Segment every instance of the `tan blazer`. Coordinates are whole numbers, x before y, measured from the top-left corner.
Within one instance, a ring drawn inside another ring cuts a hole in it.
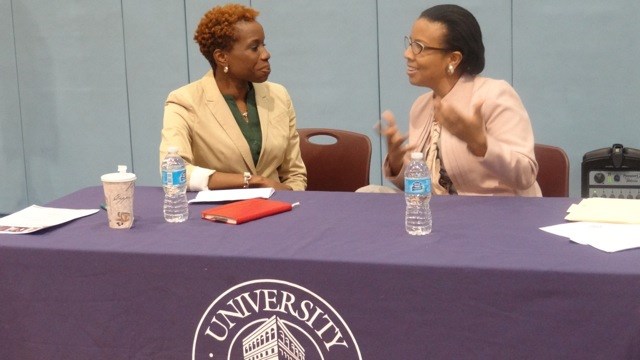
[[[444,166],[459,195],[504,195],[541,196],[541,192],[536,180],[538,168],[534,153],[534,137],[529,117],[517,93],[507,82],[476,76],[464,75],[444,98],[461,109],[471,112],[473,106],[477,101],[484,100],[481,112],[487,134],[487,152],[484,157],[476,157],[468,151],[465,143],[443,128],[440,137],[441,155]],[[416,99],[410,112],[409,143],[416,146],[417,151],[428,152],[430,141],[430,132],[433,121],[433,93],[429,92]],[[388,163],[385,159],[384,171],[389,180],[403,190],[404,184],[403,168],[396,176],[392,176]]]
[[[180,154],[187,163],[187,180],[190,190],[202,190],[191,187],[191,176],[196,171],[209,170],[240,174],[246,171],[272,179],[291,186],[293,190],[304,190],[306,186],[306,170],[301,157],[299,146],[299,138],[296,128],[296,115],[290,98],[285,88],[277,83],[253,83],[262,135],[262,147],[258,163],[254,165],[249,146],[218,87],[210,69],[204,77],[170,93],[165,104],[160,150],[160,163],[166,154],[169,146],[179,146]]]

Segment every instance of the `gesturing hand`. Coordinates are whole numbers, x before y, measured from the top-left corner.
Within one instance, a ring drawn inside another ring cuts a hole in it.
[[[397,127],[395,118],[392,112],[387,110],[381,114],[382,121],[376,125],[378,132],[386,138],[388,151],[388,158],[392,173],[396,175],[401,168],[405,154],[413,149],[413,146],[404,145],[404,144],[408,137],[407,135],[402,135]]]
[[[445,100],[436,99],[434,104],[435,108],[435,120],[440,123],[442,127],[455,136],[466,143],[470,152],[476,156],[483,156],[486,154],[487,146],[486,129],[481,114],[481,109],[484,101],[477,102],[473,106],[473,110],[471,114],[461,112],[460,110]]]

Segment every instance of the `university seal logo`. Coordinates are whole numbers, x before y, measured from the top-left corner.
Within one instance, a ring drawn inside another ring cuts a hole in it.
[[[262,279],[242,283],[229,289],[213,301],[200,320],[194,338],[192,353],[192,360],[210,359],[221,360],[299,360],[362,359],[357,343],[351,331],[340,315],[326,301],[316,294],[298,285],[284,281],[269,279]]]

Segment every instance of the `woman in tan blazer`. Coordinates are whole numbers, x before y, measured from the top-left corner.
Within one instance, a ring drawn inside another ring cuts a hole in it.
[[[231,4],[212,8],[203,17],[195,33],[194,39],[199,43],[200,51],[213,67],[202,78],[170,93],[165,105],[160,151],[161,162],[170,146],[177,146],[187,165],[187,184],[190,191],[218,189],[258,187],[271,187],[281,190],[304,190],[306,186],[306,170],[300,155],[299,140],[296,128],[296,116],[289,94],[283,86],[266,81],[270,73],[270,54],[264,44],[265,35],[262,26],[255,20],[258,14],[256,10],[236,4]]]
[[[384,165],[384,175],[402,190],[404,180],[403,173],[409,151],[422,151],[432,174],[432,191],[437,194],[542,196],[536,180],[538,167],[534,153],[534,139],[529,117],[520,99],[512,87],[505,81],[490,79],[477,75],[485,68],[484,49],[479,24],[471,13],[456,5],[437,5],[424,11],[414,23],[409,37],[405,39],[406,49],[404,55],[407,62],[407,74],[411,84],[432,89],[415,101],[410,112],[408,145],[403,144],[408,137],[399,133],[395,119],[390,112],[383,113],[384,125],[380,130],[387,140],[388,152]]]

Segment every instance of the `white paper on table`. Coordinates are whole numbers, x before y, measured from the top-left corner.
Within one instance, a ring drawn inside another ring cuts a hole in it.
[[[29,233],[60,224],[82,217],[97,213],[100,209],[68,209],[62,208],[42,207],[35,204],[24,209],[2,218],[0,218],[0,234],[24,234]]]
[[[636,248],[640,247],[640,224],[621,224],[593,222],[573,222],[539,228],[542,230],[557,235],[567,237],[574,242],[585,245],[589,245],[603,251],[612,252]]]
[[[263,198],[268,199],[274,194],[275,190],[274,188],[251,188],[247,189],[239,189],[217,190],[207,190],[198,192],[194,199],[189,200],[189,203],[208,202],[217,202],[230,201],[243,200],[257,198]]]

